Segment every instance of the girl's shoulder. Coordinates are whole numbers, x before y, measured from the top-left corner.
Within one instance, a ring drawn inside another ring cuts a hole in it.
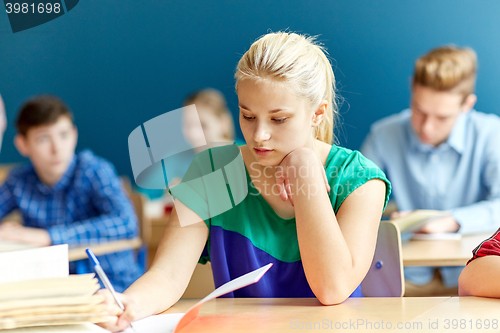
[[[374,163],[363,155],[358,151],[333,145],[328,160],[325,166],[325,170],[328,181],[332,190],[329,194],[334,205],[334,211],[337,212],[344,199],[360,186],[373,179],[378,179],[383,181],[386,185],[386,190],[385,205],[387,204],[391,191],[391,184],[382,170]]]
[[[336,145],[332,145],[325,163],[325,169],[332,168],[348,168],[348,167],[356,169],[370,169],[374,168],[380,170],[373,162],[364,156],[361,152]]]

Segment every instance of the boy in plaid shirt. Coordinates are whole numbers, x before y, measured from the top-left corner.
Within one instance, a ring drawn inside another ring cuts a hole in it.
[[[0,187],[0,219],[18,208],[24,220],[24,226],[7,221],[0,225],[0,239],[22,242],[37,246],[46,246],[66,243],[70,246],[83,246],[116,240],[133,238],[138,235],[138,221],[132,206],[111,163],[87,150],[75,154],[77,139],[77,130],[73,123],[73,115],[61,100],[52,96],[38,96],[24,103],[19,113],[16,125],[18,130],[15,140],[16,147],[22,155],[30,159],[29,163],[13,169]],[[117,290],[123,291],[142,274],[136,255],[131,249],[121,252],[104,255],[99,257],[102,267]],[[87,273],[94,272],[88,259],[70,263],[70,273]]]

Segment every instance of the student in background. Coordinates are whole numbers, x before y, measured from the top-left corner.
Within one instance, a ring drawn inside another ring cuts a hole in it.
[[[211,88],[207,88],[195,92],[189,95],[184,102],[182,106],[195,105],[198,113],[199,120],[204,133],[200,133],[198,129],[198,119],[192,118],[193,113],[183,113],[183,134],[190,144],[194,147],[198,146],[205,140],[199,136],[203,134],[207,142],[235,142],[235,137],[234,122],[230,111],[227,107],[227,103],[222,93],[215,89]]]
[[[226,297],[316,297],[325,305],[342,303],[348,296],[362,297],[360,285],[368,270],[373,258],[380,218],[390,192],[390,184],[378,167],[357,152],[331,144],[336,107],[335,82],[332,68],[323,48],[314,42],[314,38],[286,32],[266,34],[255,42],[239,61],[235,75],[240,111],[240,125],[246,142],[244,146],[229,145],[204,151],[197,155],[188,171],[202,172],[211,166],[204,163],[208,155],[223,157],[242,156],[244,182],[230,189],[232,193],[249,191],[240,203],[218,215],[203,219],[205,209],[219,206],[220,201],[203,202],[204,190],[199,186],[183,193],[180,184],[170,191],[178,200],[150,270],[120,296],[126,305],[125,313],[103,326],[115,331],[125,328],[131,321],[164,311],[177,302],[186,288],[197,262],[211,261],[216,287],[271,262],[275,264],[257,284],[233,292]],[[109,313],[121,314],[119,308],[109,301]],[[180,217],[196,223],[181,224]]]
[[[138,221],[132,206],[111,163],[87,150],[75,154],[77,139],[77,130],[73,123],[73,115],[64,103],[56,97],[41,95],[28,100],[20,109],[16,123],[18,132],[15,138],[15,145],[19,152],[31,161],[27,164],[14,168],[0,187],[0,219],[15,209],[19,209],[24,222],[23,226],[7,221],[0,225],[0,239],[22,242],[37,246],[46,246],[66,243],[72,246],[81,246],[137,237],[138,233]],[[123,291],[142,274],[135,253],[131,250],[99,256],[102,267],[116,288]],[[94,271],[88,259],[70,263],[70,273],[89,273]]]
[[[225,142],[236,142],[238,145],[244,143],[235,138],[234,121],[224,96],[219,90],[211,88],[206,88],[192,93],[183,101],[183,106],[195,105],[198,117],[194,117],[194,113],[184,112],[182,119],[182,131],[184,138],[194,149],[177,155],[173,158],[167,159],[165,163],[166,173],[169,179],[169,186],[174,186],[179,183],[186,172],[195,155],[202,149],[206,149],[206,143],[215,144]],[[151,199],[156,199],[162,197],[166,191],[162,190],[149,190],[138,187],[137,190],[147,195]],[[199,131],[200,122],[203,132]]]
[[[464,235],[483,232],[491,232],[500,226],[500,153],[498,147],[500,140],[500,118],[495,115],[478,112],[473,109],[477,99],[474,93],[477,68],[476,54],[472,49],[444,46],[433,50],[416,61],[412,84],[411,108],[378,121],[372,125],[371,130],[360,151],[385,171],[393,186],[393,196],[400,212],[422,209],[449,211],[449,216],[433,220],[425,225],[420,232],[429,233],[458,232]],[[463,267],[432,268],[428,267],[407,267],[405,271],[406,296],[456,294],[459,275]]]
[[[467,264],[460,276],[459,281],[459,292],[460,296],[470,296],[489,297],[500,298],[500,228],[492,236],[481,243],[473,251],[473,258]]]
[[[226,100],[221,92],[212,88],[207,88],[192,93],[184,101],[183,106],[194,105],[196,106],[198,117],[193,117],[194,113],[186,112],[183,113],[183,124],[182,131],[185,138],[194,147],[193,154],[189,158],[183,161],[179,161],[172,171],[175,176],[172,184],[177,184],[185,173],[193,159],[195,154],[206,148],[204,142],[207,142],[211,146],[227,142],[236,142],[237,144],[244,143],[235,138],[234,122],[230,110],[228,109]],[[198,131],[200,122],[203,132]]]

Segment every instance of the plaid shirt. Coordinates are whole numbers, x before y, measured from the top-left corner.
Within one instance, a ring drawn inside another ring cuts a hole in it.
[[[469,264],[473,260],[477,258],[491,255],[495,255],[500,256],[500,229],[498,229],[492,236],[485,240],[480,244],[473,250],[473,258],[466,263]]]
[[[0,185],[0,219],[15,209],[19,209],[26,227],[46,228],[54,245],[65,243],[72,247],[108,242],[115,240],[133,238],[138,235],[138,222],[133,208],[112,165],[104,159],[96,156],[88,149],[75,155],[66,172],[56,184],[50,187],[40,181],[31,163],[15,168],[9,174],[4,184]],[[99,256],[102,267],[118,291],[123,291],[143,273],[138,264],[136,254],[131,250]],[[70,263],[70,273],[88,273],[94,271],[88,259]]]

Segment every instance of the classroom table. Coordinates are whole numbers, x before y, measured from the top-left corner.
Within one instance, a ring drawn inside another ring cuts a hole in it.
[[[139,249],[142,244],[141,238],[132,238],[134,239],[129,239],[113,241],[105,243],[84,246],[82,247],[69,248],[68,253],[68,258],[70,262],[83,259],[89,259],[85,251],[90,247],[96,256],[128,250],[133,249]]]
[[[468,260],[472,257],[472,250],[484,240],[492,235],[492,233],[483,233],[479,234],[463,236],[460,240],[410,240],[402,244],[403,260],[403,265],[405,266],[464,266]]]
[[[118,252],[130,249],[137,249],[141,246],[142,242],[140,238],[135,238],[133,239],[129,239],[113,241],[105,243],[82,246],[83,247],[69,247],[68,252],[68,258],[70,262],[83,259],[87,259],[88,257],[85,250],[90,247],[97,256],[112,253]],[[0,242],[0,252],[6,251],[21,250],[35,247],[30,245],[19,243]]]
[[[182,330],[181,333],[198,332],[290,332],[303,331],[400,332],[500,332],[500,300],[474,297],[426,297],[404,298],[370,298],[350,298],[341,304],[332,306],[322,306],[316,298],[221,298],[210,301],[203,305],[197,318]],[[193,299],[183,299],[163,313],[175,313],[184,312],[199,300]]]

